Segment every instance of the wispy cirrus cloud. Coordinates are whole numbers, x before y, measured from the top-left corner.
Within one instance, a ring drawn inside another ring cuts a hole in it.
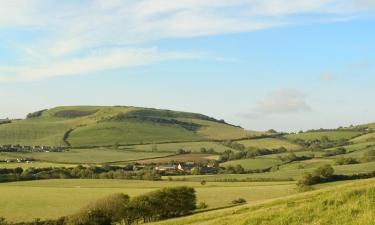
[[[193,57],[191,52],[157,52],[149,53],[150,46],[157,46],[157,40],[169,38],[186,38],[240,32],[248,32],[256,30],[303,23],[304,19],[299,16],[308,14],[317,15],[313,19],[319,22],[323,19],[335,19],[346,18],[368,11],[374,11],[375,6],[371,0],[317,0],[313,1],[291,0],[181,0],[177,1],[163,0],[139,0],[135,1],[107,0],[60,1],[40,0],[2,0],[0,4],[0,31],[5,30],[27,36],[32,30],[34,37],[26,40],[13,40],[0,37],[0,43],[11,42],[13,46],[19,53],[19,60],[11,67],[0,64],[0,80],[21,80],[40,79],[57,76],[89,73],[108,69],[144,65],[161,61],[201,58],[199,53]],[[106,49],[104,54],[98,55],[91,53],[99,49]],[[79,64],[91,67],[85,69]]]

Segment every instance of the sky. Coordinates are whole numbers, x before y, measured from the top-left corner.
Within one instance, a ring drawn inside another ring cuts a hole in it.
[[[203,113],[252,130],[267,130],[272,128],[281,131],[293,131],[322,128],[332,128],[375,121],[375,1],[369,0],[180,0],[67,0],[63,1],[43,0],[0,0],[0,118],[24,118],[27,113],[47,108],[64,105],[120,105],[149,107]]]

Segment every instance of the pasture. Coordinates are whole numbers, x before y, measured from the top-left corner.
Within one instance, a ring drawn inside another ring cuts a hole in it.
[[[298,145],[290,142],[289,140],[274,138],[262,138],[260,139],[254,139],[239,141],[239,143],[244,145],[245,147],[264,148],[270,149],[274,149],[278,148],[283,147],[289,150],[297,150],[301,148],[302,147]]]
[[[31,158],[42,161],[58,163],[83,164],[87,164],[91,163],[94,164],[114,162],[134,161],[135,160],[152,158],[169,156],[172,153],[164,152],[147,152],[135,151],[119,150],[108,148],[93,148],[91,149],[72,149],[68,151],[64,152],[50,152],[18,153],[2,153],[10,157],[14,157]]]
[[[375,179],[365,181],[357,181],[344,184],[340,184],[320,190],[299,194],[275,200],[266,201],[255,203],[250,203],[243,206],[198,214],[185,217],[152,223],[154,225],[173,225],[178,224],[201,225],[236,225],[283,224],[293,225],[310,224],[335,224],[358,225],[371,225],[375,219],[375,206],[372,201],[375,197]]]
[[[164,187],[187,186],[194,187],[197,192],[198,202],[205,202],[209,208],[214,208],[232,205],[231,201],[240,197],[244,198],[249,202],[255,202],[289,195],[295,193],[295,184],[292,182],[237,182],[233,183],[223,182],[208,183],[202,186],[200,182],[162,181],[157,182],[149,181],[109,180],[84,180],[48,180],[21,182],[6,183],[0,184],[0,215],[12,221],[29,221],[35,218],[56,218],[60,216],[72,214],[90,202],[113,193],[124,193],[133,196],[139,195],[150,191]]]
[[[175,153],[177,150],[182,149],[193,152],[200,152],[201,148],[203,148],[208,149],[206,150],[212,149],[216,152],[220,153],[225,151],[229,149],[233,151],[237,151],[223,145],[218,142],[212,142],[202,141],[200,142],[191,142],[175,143],[153,144],[140,145],[128,146],[120,147],[122,148],[130,150],[147,151],[152,151],[155,146],[159,152],[171,152]]]
[[[361,134],[361,132],[355,131],[351,131],[340,130],[336,131],[321,131],[307,132],[295,134],[291,134],[284,136],[287,138],[291,140],[301,139],[304,140],[313,140],[317,139],[320,140],[323,136],[327,137],[331,140],[350,139],[357,136]]]

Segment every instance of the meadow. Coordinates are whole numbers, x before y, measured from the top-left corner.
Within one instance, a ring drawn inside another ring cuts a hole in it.
[[[205,202],[210,209],[232,205],[231,201],[240,197],[245,199],[249,202],[255,202],[288,195],[295,193],[295,186],[294,182],[239,182],[232,183],[224,182],[207,182],[204,186],[199,182],[161,181],[141,181],[119,180],[86,180],[78,179],[76,180],[47,180],[20,182],[6,183],[0,184],[0,215],[12,221],[29,221],[35,218],[56,218],[60,216],[72,214],[90,202],[113,193],[124,193],[133,196],[139,195],[150,191],[164,187],[187,186],[194,187],[197,192],[198,202]]]
[[[352,131],[339,130],[335,131],[321,131],[307,132],[295,134],[291,134],[284,136],[287,138],[291,140],[301,139],[304,140],[313,140],[317,139],[319,140],[323,137],[327,137],[331,140],[350,139],[357,136],[361,134],[361,132],[357,131]]]
[[[181,224],[196,225],[257,225],[262,224],[266,225],[281,224],[295,225],[308,224],[335,224],[358,225],[372,225],[375,220],[375,204],[373,204],[375,197],[375,179],[365,181],[358,181],[344,184],[340,184],[315,191],[295,195],[274,200],[255,203],[250,203],[243,206],[198,214],[182,218],[174,219],[153,223],[155,225],[177,225]]]
[[[171,153],[165,152],[148,152],[134,151],[120,150],[108,148],[93,148],[91,149],[71,149],[66,152],[44,152],[10,153],[3,153],[3,156],[7,156],[11,158],[17,158],[15,157],[26,158],[34,158],[32,159],[48,162],[75,164],[86,163],[91,163],[95,164],[102,163],[132,161],[142,159],[152,158],[163,157],[171,155]]]
[[[296,150],[301,149],[301,146],[300,146],[289,141],[290,140],[275,138],[263,138],[259,139],[254,139],[239,141],[238,143],[242,144],[246,147],[261,148],[274,149],[278,148],[283,147],[289,150]]]

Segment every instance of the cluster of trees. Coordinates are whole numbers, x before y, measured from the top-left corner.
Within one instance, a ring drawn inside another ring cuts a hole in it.
[[[262,148],[263,149],[253,148],[248,148],[247,150],[243,150],[236,152],[231,151],[233,150],[227,150],[222,153],[219,158],[220,161],[223,162],[234,160],[249,158],[253,158],[258,156],[274,154],[282,153],[287,152],[287,149],[283,147],[279,147],[281,148],[272,149],[268,149]]]
[[[340,147],[333,150],[327,151],[323,154],[324,157],[328,157],[333,156],[345,154],[347,153],[346,149],[344,147]]]
[[[40,110],[32,113],[27,114],[27,119],[39,117],[43,114],[43,112],[47,111],[47,109],[42,109],[44,110]]]
[[[206,154],[206,153],[211,154],[215,154],[216,153],[214,149],[212,148],[206,149],[208,148],[202,147],[200,150],[200,152]]]
[[[173,188],[166,188],[136,197],[131,198],[127,195],[121,194],[115,194],[99,200],[89,205],[74,215],[63,217],[57,220],[42,221],[38,220],[30,223],[7,223],[4,219],[0,220],[0,225],[102,225],[123,224],[128,225],[151,222],[190,214],[196,207],[196,200],[195,189],[188,187],[177,187]]]
[[[331,165],[327,164],[318,168],[311,173],[307,173],[303,174],[302,178],[298,181],[297,185],[300,187],[309,186],[320,183],[326,182],[330,180],[334,173],[334,170]]]
[[[336,181],[348,180],[365,179],[371,178],[375,177],[375,171],[374,171],[367,173],[362,173],[350,175],[336,175],[334,174],[334,170],[331,165],[327,164],[318,168],[311,173],[305,173],[302,177],[298,182],[297,184],[302,190],[306,187],[316,184],[329,182]]]
[[[195,131],[199,129],[202,125],[191,122],[187,122],[172,118],[168,117],[159,117],[144,115],[137,113],[138,114],[130,113],[118,113],[118,114],[106,120],[111,121],[119,121],[132,120],[145,121],[149,122],[162,124],[177,125],[181,127],[191,131]]]
[[[319,139],[311,140],[309,140],[297,139],[293,141],[295,143],[302,146],[307,149],[315,151],[318,151],[329,148],[338,147],[344,146],[349,144],[348,140],[347,139],[331,140],[326,136],[324,136]]]
[[[346,158],[342,157],[338,158],[335,161],[335,165],[343,165],[356,164],[360,163],[357,159],[350,157]]]
[[[242,174],[257,173],[261,173],[270,171],[271,168],[261,169],[248,170],[242,167],[242,166],[238,164],[234,166],[232,166],[230,165],[226,167],[221,167],[219,171],[222,174]]]
[[[55,116],[60,117],[69,118],[73,118],[87,116],[91,115],[97,112],[99,110],[63,110],[55,113]]]
[[[0,182],[4,182],[24,180],[52,179],[75,179],[79,178],[88,179],[125,179],[148,180],[161,180],[161,176],[155,171],[151,168],[145,168],[141,170],[137,171],[133,171],[131,165],[127,168],[108,166],[99,167],[95,166],[86,167],[82,166],[76,166],[78,167],[68,168],[64,167],[56,168],[29,168],[25,170],[21,168],[9,169],[0,169]]]
[[[371,149],[364,153],[363,157],[359,158],[347,157],[341,157],[336,159],[335,162],[336,165],[344,165],[355,164],[364,163],[368,162],[375,161],[375,150],[373,149]]]
[[[306,155],[298,156],[297,155],[293,153],[289,153],[288,155],[284,156],[278,156],[278,157],[282,162],[287,163],[291,162],[298,161],[308,160],[314,158],[314,156],[315,155],[311,154]]]
[[[3,124],[11,123],[12,121],[8,119],[0,119],[0,125]]]

